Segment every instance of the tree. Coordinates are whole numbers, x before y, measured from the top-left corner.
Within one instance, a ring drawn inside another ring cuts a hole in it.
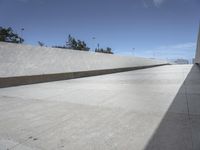
[[[79,40],[77,40],[73,37],[70,35],[69,34],[68,39],[66,43],[66,48],[70,49],[77,50],[89,51],[90,48],[86,46],[88,45],[83,41]]]
[[[112,49],[109,47],[106,48],[106,53],[113,54]]]
[[[91,48],[87,47],[87,45],[84,41],[78,40],[77,40],[69,34],[68,36],[68,40],[67,40],[65,45],[63,46],[51,46],[54,48],[70,49],[74,50],[89,51],[90,49]]]
[[[39,41],[38,40],[38,45],[42,47],[45,45],[43,42]]]
[[[68,37],[68,41],[66,43],[66,48],[71,49],[75,49],[76,51],[77,45],[77,40],[76,42],[75,38],[73,38],[69,33]]]
[[[110,54],[115,54],[111,51],[113,50],[109,47],[105,48],[107,49],[99,48],[101,49],[95,49],[95,52],[103,53]]]
[[[52,48],[56,48],[67,49],[66,46],[60,46],[54,45],[56,46],[52,46]]]
[[[25,40],[18,35],[19,34],[14,33],[11,27],[6,28],[0,27],[0,41],[6,42],[17,43],[23,43],[24,41]]]

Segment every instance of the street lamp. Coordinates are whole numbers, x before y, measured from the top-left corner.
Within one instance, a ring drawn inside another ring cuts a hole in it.
[[[96,37],[92,37],[93,41],[94,40],[95,45],[94,52],[96,48],[96,41],[95,43]]]
[[[99,43],[97,43],[97,49],[99,51]],[[93,40],[96,40],[96,37],[92,37]],[[95,45],[96,45],[96,42]],[[96,46],[95,46],[96,47]],[[95,49],[96,49],[96,48]]]
[[[134,55],[135,48],[132,48],[133,52],[133,57]]]
[[[22,44],[23,34],[24,28],[21,28],[21,37],[20,41]]]
[[[99,43],[97,44],[98,50],[99,52]]]

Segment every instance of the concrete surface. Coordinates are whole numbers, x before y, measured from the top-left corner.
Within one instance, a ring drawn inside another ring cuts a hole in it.
[[[200,24],[199,27],[199,31],[197,41],[197,45],[195,57],[195,63],[196,63],[200,64]]]
[[[3,150],[90,150],[200,150],[200,71],[197,66],[185,65],[171,65],[146,69],[106,75],[61,81],[0,89],[0,149]]]
[[[55,48],[51,48],[35,46],[8,43],[0,42],[0,78],[22,76],[28,76],[48,74],[64,73],[73,72],[77,72],[95,70],[100,70],[120,68],[124,68],[135,67],[156,65],[161,64],[165,64],[166,61],[155,60],[135,57],[129,57],[97,53],[81,51],[70,50]]]
[[[64,73],[48,74],[36,75],[28,76],[24,76],[8,77],[0,78],[0,88],[10,87],[15,86],[31,84],[47,82],[65,80],[79,78],[92,76],[108,74],[122,72],[135,70],[149,68],[161,66],[165,65],[169,65],[167,64],[160,64],[162,65],[143,66],[120,68],[109,69],[99,70],[91,70],[87,71],[71,72]]]

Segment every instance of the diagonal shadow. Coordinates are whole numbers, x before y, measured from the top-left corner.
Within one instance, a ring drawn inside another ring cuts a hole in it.
[[[191,69],[180,88],[173,101],[162,120],[149,141],[144,150],[200,150],[200,67],[197,65],[193,65]]]

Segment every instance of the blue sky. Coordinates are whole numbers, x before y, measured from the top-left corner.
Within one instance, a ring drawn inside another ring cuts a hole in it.
[[[11,26],[15,31],[21,35],[20,29],[24,28],[23,36],[26,44],[31,44],[36,45],[39,40],[49,46],[56,45],[63,45],[67,39],[68,33],[79,39],[85,40],[93,50],[99,42],[101,48],[108,46],[113,49],[115,53],[123,55],[131,55],[147,57],[153,57],[165,59],[182,58],[191,59],[194,55],[200,18],[200,0],[0,0],[0,26],[6,27]]]

